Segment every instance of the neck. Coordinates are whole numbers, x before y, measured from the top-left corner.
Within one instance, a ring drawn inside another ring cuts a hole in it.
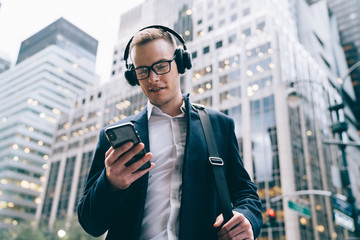
[[[157,106],[160,108],[162,112],[168,114],[168,115],[173,117],[178,115],[182,113],[180,108],[183,102],[183,98],[181,94],[182,93],[180,93],[169,102],[168,103],[161,106]]]

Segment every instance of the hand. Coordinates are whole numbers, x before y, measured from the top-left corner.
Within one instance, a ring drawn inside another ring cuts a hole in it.
[[[128,188],[131,184],[153,168],[155,164],[151,162],[151,167],[145,170],[137,171],[140,167],[152,158],[152,153],[147,153],[140,159],[134,163],[127,167],[125,167],[125,164],[138,153],[144,148],[144,143],[137,144],[132,150],[133,143],[130,142],[123,145],[116,149],[112,147],[109,148],[105,155],[106,159],[105,158],[106,175],[113,188],[112,190],[123,189]]]
[[[219,240],[227,240],[231,239],[236,240],[254,240],[254,237],[252,228],[251,224],[247,218],[242,214],[235,211],[233,211],[233,215],[234,215],[227,223],[223,225],[220,231],[218,232]],[[220,227],[224,220],[222,214],[217,217],[217,218],[214,224],[214,228]]]

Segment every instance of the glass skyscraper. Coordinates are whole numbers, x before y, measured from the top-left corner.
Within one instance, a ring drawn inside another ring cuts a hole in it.
[[[0,74],[0,193],[0,228],[15,226],[21,221],[34,221],[37,209],[41,201],[45,179],[45,172],[47,168],[53,142],[53,135],[57,128],[57,121],[61,114],[68,113],[73,105],[77,95],[98,82],[98,77],[95,73],[95,60],[98,41],[94,39],[61,17],[50,25],[22,42],[17,65],[11,69]]]

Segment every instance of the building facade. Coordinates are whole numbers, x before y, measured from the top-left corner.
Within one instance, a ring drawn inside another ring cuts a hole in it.
[[[0,75],[0,116],[0,228],[15,226],[21,221],[26,220],[31,221],[35,220],[36,210],[41,201],[40,196],[43,191],[43,185],[53,142],[53,135],[56,130],[57,122],[61,114],[67,114],[70,110],[77,95],[98,82],[99,78],[95,73],[95,55],[98,42],[62,18],[22,42],[22,46],[28,47],[20,50],[19,56],[26,56],[16,66]],[[53,36],[57,41],[47,41],[47,32],[52,32]],[[72,42],[68,34],[76,35],[78,41]],[[86,45],[90,45],[94,48],[89,50]],[[32,45],[37,50],[32,51]],[[92,58],[86,58],[89,54]]]
[[[340,34],[340,38],[341,44],[345,53],[350,74],[341,76],[342,77],[346,77],[342,80],[345,82],[352,82],[356,97],[355,101],[351,102],[353,110],[358,122],[358,131],[360,128],[359,124],[360,120],[360,53],[360,14],[359,16],[360,8],[360,2],[355,0],[346,1],[344,0],[327,0],[328,5],[332,13],[336,16],[337,20],[337,24]],[[356,68],[352,69],[356,64]],[[313,0],[312,2],[317,2]]]

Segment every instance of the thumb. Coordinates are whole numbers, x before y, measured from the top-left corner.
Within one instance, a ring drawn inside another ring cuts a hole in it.
[[[224,221],[223,216],[221,213],[216,219],[216,220],[213,226],[216,228],[220,226],[221,226],[221,225],[223,222]]]

